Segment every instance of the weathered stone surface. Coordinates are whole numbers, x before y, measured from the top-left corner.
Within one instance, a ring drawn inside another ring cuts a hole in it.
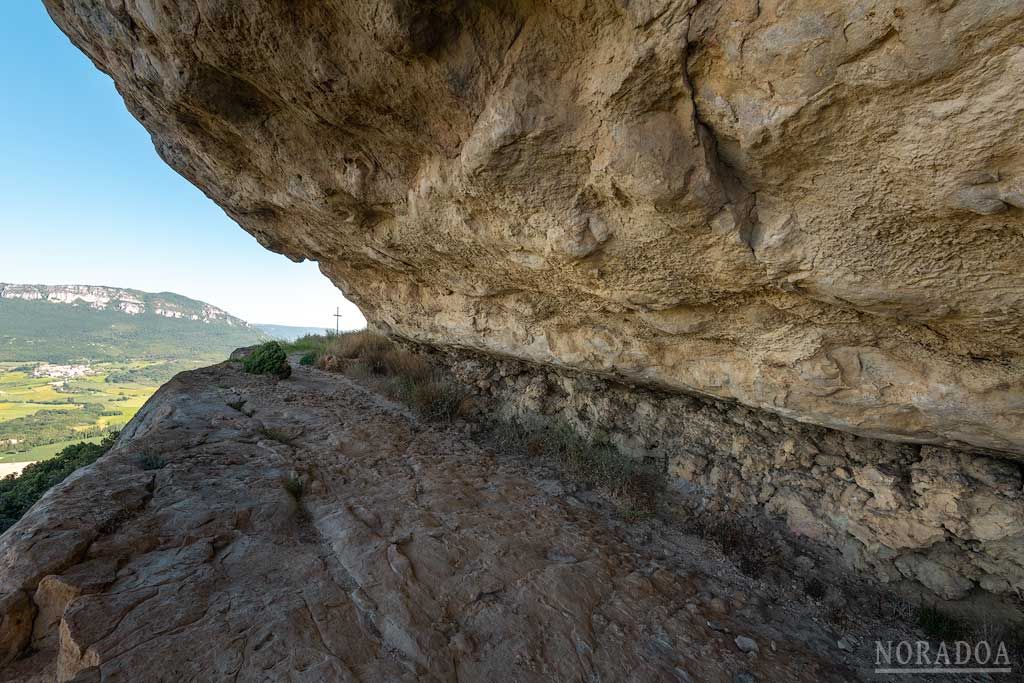
[[[707,547],[662,545],[656,554],[637,545],[603,513],[514,461],[499,459],[467,440],[462,429],[430,427],[347,379],[300,366],[287,382],[246,374],[229,364],[180,375],[162,388],[131,423],[110,453],[51,491],[0,539],[3,681],[407,681],[583,680],[726,681],[747,670],[763,681],[851,681],[860,677],[842,661],[868,664],[834,649],[835,637],[795,605],[771,610],[735,596],[744,588],[734,570],[703,573],[685,566],[706,566]],[[736,646],[735,635],[778,646],[752,659]],[[164,468],[143,471],[138,458],[142,452],[164,459]],[[297,499],[285,484],[295,477],[304,483]],[[34,651],[26,651],[36,609]]]
[[[1024,591],[1024,481],[1017,463],[939,447],[891,443],[798,423],[733,404],[630,387],[581,374],[553,370],[514,361],[490,362],[480,355],[449,351],[444,362],[465,386],[473,387],[483,412],[525,419],[554,419],[587,434],[609,439],[625,454],[664,462],[672,486],[684,486],[708,496],[701,509],[726,511],[759,508],[784,521],[792,534],[841,551],[846,564],[887,584],[907,580],[918,583],[935,596],[950,600],[964,599],[975,589],[1014,595]]]
[[[25,592],[9,586],[5,593],[0,599],[0,662],[7,662],[17,656],[29,643],[31,637],[33,620],[35,613],[35,608],[28,596]]]
[[[401,0],[123,2],[44,0],[55,21],[116,83],[130,111],[149,129],[159,154],[271,250],[312,260],[377,323],[401,335],[601,372],[729,399],[808,422],[894,439],[1024,453],[1024,199],[1024,47],[1024,6],[1016,0],[796,0],[739,0],[416,2]]]

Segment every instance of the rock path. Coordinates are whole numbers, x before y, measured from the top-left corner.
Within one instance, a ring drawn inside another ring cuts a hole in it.
[[[344,377],[298,366],[286,382],[250,376],[228,363],[180,375],[154,395],[108,455],[55,488],[0,540],[0,661],[9,661],[0,681],[725,681],[844,681],[856,678],[819,644],[769,610],[739,623],[699,598],[710,577],[676,568],[638,547],[601,512],[520,464],[497,458],[465,437],[459,428],[428,425]]]

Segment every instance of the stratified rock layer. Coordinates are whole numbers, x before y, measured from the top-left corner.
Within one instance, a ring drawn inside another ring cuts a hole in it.
[[[500,1],[335,0],[313,3],[225,0],[102,2],[95,0],[45,0],[52,17],[113,81],[167,163],[201,188],[266,247],[295,258],[311,258],[375,322],[409,338],[475,348],[733,399],[804,421],[886,438],[1024,453],[1024,155],[1024,6],[1018,0],[796,0]]]
[[[473,445],[458,429],[430,427],[344,378],[301,367],[285,382],[249,375],[228,365],[179,375],[156,394],[125,431],[109,454],[56,487],[0,538],[0,680],[5,681],[441,681],[787,681],[812,683],[859,679],[841,660],[868,666],[870,643],[854,658],[836,646],[837,635],[792,605],[768,605],[736,589],[749,585],[719,568],[717,575],[685,570],[686,563],[706,562],[707,548],[661,547],[657,557],[630,544],[622,530],[555,480],[543,480],[515,461],[503,461]],[[761,655],[749,656],[734,643],[738,635],[760,643]]]

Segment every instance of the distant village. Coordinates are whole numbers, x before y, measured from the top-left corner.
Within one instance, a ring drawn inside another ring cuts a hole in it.
[[[31,374],[32,377],[37,378],[71,379],[96,374],[88,365],[81,364],[77,365],[61,365],[44,363],[35,367]]]

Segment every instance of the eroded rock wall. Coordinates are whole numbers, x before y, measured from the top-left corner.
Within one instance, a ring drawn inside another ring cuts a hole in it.
[[[56,23],[110,76],[168,164],[201,188],[265,246],[295,259],[310,258],[377,324],[410,338],[489,351],[729,399],[799,420],[895,440],[1024,453],[1024,211],[1024,46],[1024,5],[1015,0],[800,0],[488,1],[338,0],[304,3],[251,0],[130,1],[44,0]]]
[[[514,361],[494,362],[476,354],[450,353],[438,355],[463,385],[472,389],[485,413],[516,421],[555,420],[589,437],[605,438],[630,457],[654,459],[668,472],[669,485],[700,496],[700,510],[728,513],[759,510],[784,521],[793,534],[840,551],[845,564],[885,584],[908,582],[924,586],[932,597],[958,601],[983,591],[1017,596],[1024,587],[1024,481],[1019,463],[939,447],[892,443],[801,424],[742,406],[631,387],[582,374],[554,371]]]

